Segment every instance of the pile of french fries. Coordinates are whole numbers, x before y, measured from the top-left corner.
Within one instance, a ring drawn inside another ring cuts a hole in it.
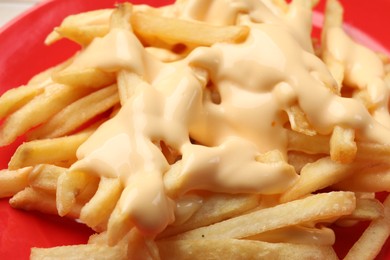
[[[371,222],[344,259],[374,259],[380,252],[390,233],[390,196],[383,201],[376,195],[390,192],[390,144],[373,143],[355,139],[355,129],[336,125],[330,135],[320,135],[297,104],[286,109],[290,124],[286,126],[288,149],[287,163],[292,166],[297,174],[297,181],[283,192],[271,195],[251,193],[247,194],[233,194],[205,191],[196,192],[202,199],[199,208],[184,223],[173,223],[155,237],[151,238],[118,216],[116,210],[125,186],[121,179],[98,176],[87,172],[69,171],[70,167],[78,161],[77,150],[102,124],[114,116],[145,81],[124,67],[106,71],[95,67],[80,69],[73,68],[74,57],[66,61],[35,76],[26,85],[9,90],[0,97],[0,146],[7,146],[21,136],[26,138],[9,161],[8,169],[0,170],[0,198],[11,197],[9,203],[15,208],[65,216],[82,222],[96,231],[85,245],[63,246],[51,248],[32,248],[31,259],[294,259],[339,259],[333,247],[336,239],[332,227],[357,225],[362,222]],[[169,16],[166,11],[174,6],[189,7],[194,1],[181,0],[171,6],[156,8],[126,4],[121,4],[112,9],[99,10],[68,16],[45,40],[49,45],[65,37],[81,45],[83,49],[76,55],[82,55],[93,41],[103,37],[115,29],[127,30],[135,35],[147,51],[162,62],[167,63],[183,59],[198,47],[209,47],[216,43],[227,42],[233,45],[244,41],[250,32],[250,27],[235,25],[218,25]],[[335,94],[361,100],[371,114],[376,112],[375,101],[371,101],[366,89],[349,87],[341,61],[313,42],[317,54],[327,66],[338,84]],[[328,28],[342,27],[342,8],[336,0],[328,0],[321,40],[326,42]],[[264,0],[282,16],[289,15],[290,5],[300,5],[310,11],[316,3],[310,0],[295,0],[289,4],[283,0]],[[381,79],[389,86],[390,68],[388,57],[375,53],[385,72]],[[181,156],[167,147],[160,147],[169,162],[174,165]],[[173,191],[175,184],[174,174],[166,173],[166,190]]]

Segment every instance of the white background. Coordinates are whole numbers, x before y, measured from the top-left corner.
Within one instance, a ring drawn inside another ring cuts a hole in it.
[[[38,2],[40,1],[38,0],[0,0],[0,27],[4,26],[6,23],[31,7]]]

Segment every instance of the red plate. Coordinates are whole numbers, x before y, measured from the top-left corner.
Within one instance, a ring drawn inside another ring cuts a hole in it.
[[[8,89],[24,84],[33,75],[67,58],[78,49],[76,45],[67,41],[62,41],[49,47],[43,45],[43,40],[53,27],[59,24],[62,19],[70,14],[90,10],[111,7],[118,2],[124,2],[124,0],[51,0],[38,5],[4,27],[0,31],[0,95]],[[28,259],[31,247],[47,247],[85,243],[92,231],[80,224],[59,217],[15,210],[9,207],[8,200],[4,199],[0,201],[0,253],[1,259]],[[390,22],[388,14],[390,7],[390,1],[384,0],[376,0],[374,5],[372,1],[359,0],[351,1],[343,0],[343,4],[346,10],[345,19],[348,24],[347,30],[369,46],[387,52],[386,48],[390,49],[390,33],[385,32],[387,26]],[[340,255],[344,254],[363,229],[352,229],[347,231],[336,230],[338,239],[336,248]],[[0,169],[6,168],[8,162],[17,145],[0,148]],[[174,0],[131,0],[135,4],[144,3],[156,6],[167,4]],[[390,258],[390,247],[388,242],[377,259]],[[318,12],[315,16],[315,23],[320,25],[322,17]],[[323,4],[318,9],[322,10]]]

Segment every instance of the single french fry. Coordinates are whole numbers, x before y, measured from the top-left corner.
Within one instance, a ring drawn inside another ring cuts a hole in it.
[[[200,239],[178,240],[172,240],[158,241],[157,244],[159,248],[161,259],[181,259],[185,260],[194,259],[298,259],[338,259],[332,247],[328,246],[320,246],[300,244],[278,243],[270,243],[258,241],[221,238],[219,239]]]
[[[70,64],[70,66],[60,71],[53,73],[52,77],[55,82],[66,85],[73,86],[81,88],[99,88],[111,85],[115,82],[115,73],[107,72],[97,68],[73,68]]]
[[[117,28],[124,29],[132,31],[132,27],[130,23],[130,18],[132,14],[133,8],[132,4],[128,3],[120,3],[122,4],[118,4],[116,8],[113,12],[110,18],[110,29]]]
[[[341,27],[343,23],[343,9],[339,1],[337,0],[327,0],[326,4],[325,15],[324,23],[321,38],[322,38],[322,42],[325,42],[325,38],[327,37],[327,33],[330,28],[335,27]]]
[[[159,254],[159,250],[155,241],[150,239],[145,238],[136,228],[132,228],[127,236],[129,241],[128,244],[128,253],[127,255],[128,259],[144,259],[157,260],[162,259]]]
[[[240,42],[246,39],[249,32],[249,28],[244,26],[214,26],[199,22],[193,22],[175,18],[171,18],[153,15],[147,13],[135,12],[131,16],[131,23],[135,32],[145,41],[152,42],[156,39],[158,39],[172,45],[179,44],[184,44],[190,46],[210,46],[215,43],[220,42]]]
[[[372,220],[376,219],[381,218],[384,216],[384,208],[381,202],[376,199],[372,199],[358,198],[356,201],[356,206],[355,210],[351,213],[351,215],[341,217],[339,220],[341,221],[348,220],[357,220],[361,221],[368,220]]]
[[[287,13],[287,12],[289,8],[289,7],[288,3],[284,0],[272,0],[273,3],[280,8],[280,10],[284,11],[283,12]]]
[[[47,45],[51,45],[56,42],[62,39],[63,38],[61,34],[60,34],[55,30],[57,28],[54,28],[54,30],[49,33],[46,37],[44,43]]]
[[[355,131],[349,128],[347,129],[339,126],[335,126],[330,140],[330,156],[332,160],[341,163],[351,163],[354,161],[357,151],[357,146],[355,140]]]
[[[126,205],[127,196],[130,196],[131,190],[127,186],[123,191],[119,200],[116,206],[112,212],[109,219],[107,226],[107,230],[108,242],[109,245],[113,245],[120,241],[133,227],[134,229],[134,224],[131,220],[128,213],[126,212],[125,203]]]
[[[313,9],[319,2],[319,0],[294,0],[289,4],[296,4],[300,6],[306,7],[308,9]]]
[[[390,145],[386,144],[378,144],[372,143],[358,142],[357,145],[357,149],[356,160],[375,162],[379,162],[388,163],[388,159],[390,156]]]
[[[100,224],[107,221],[117,202],[123,189],[119,179],[114,179],[102,177],[100,180],[99,185],[97,191],[90,201],[82,208],[80,215],[80,220],[84,223],[93,228],[97,227]]]
[[[376,104],[373,102],[367,89],[356,89],[353,91],[352,98],[353,98],[360,101],[366,108],[368,111],[373,112],[376,108]]]
[[[83,46],[87,45],[95,38],[104,36],[108,32],[109,28],[109,23],[110,17],[112,13],[112,9],[101,9],[68,16],[63,20],[60,26],[55,28],[53,32],[49,34],[45,40],[45,44],[49,45],[63,38],[67,38],[76,42]]]
[[[42,85],[27,85],[25,86],[19,86],[21,87],[11,89],[4,93],[0,98],[0,119],[1,119],[11,114],[20,108],[31,100],[36,96],[42,93],[44,89]]]
[[[292,165],[297,173],[299,174],[304,166],[309,163],[312,163],[326,156],[327,155],[321,154],[309,154],[302,152],[301,152],[292,151],[288,152],[288,163]]]
[[[87,94],[90,91],[86,89],[81,89],[76,91],[73,87],[57,84],[53,84],[45,87],[45,92],[37,96],[27,104],[12,114],[5,120],[4,124],[0,126],[0,146],[4,146],[10,144],[18,137],[33,127],[38,125],[48,120],[52,116],[74,101]]]
[[[49,248],[37,248],[33,247],[31,250],[30,259],[33,260],[61,259],[78,260],[87,259],[104,260],[108,259],[123,260],[127,260],[127,247],[122,245],[113,246],[92,244],[87,244],[83,245],[61,246]]]
[[[319,221],[328,219],[332,217],[339,217],[350,214],[355,209],[355,195],[351,192],[331,192],[313,195],[299,200],[292,201],[269,208],[262,209],[227,220],[205,227],[186,232],[173,237],[172,239],[200,239],[204,238],[209,239],[238,238],[249,237],[267,231],[311,221]]]
[[[335,234],[332,229],[325,227],[309,227],[302,225],[295,225],[264,232],[250,237],[244,238],[246,239],[262,241],[272,243],[285,243],[304,244],[322,246],[332,246],[335,242]]]
[[[328,157],[324,157],[315,162],[306,165],[302,168],[301,172],[300,177],[296,183],[288,190],[281,196],[281,201],[284,202],[290,201],[307,195],[315,191],[322,189],[338,182],[342,180],[351,175],[357,166],[350,164],[341,164],[333,161]]]
[[[220,194],[211,195],[203,199],[202,205],[186,222],[176,225],[169,226],[157,237],[162,238],[172,236],[190,230],[216,223],[236,216],[256,207],[259,202],[259,197],[252,195],[238,195]]]
[[[295,151],[304,152],[310,154],[330,154],[330,148],[329,144],[330,140],[329,136],[317,135],[311,136],[301,133],[294,131],[287,131],[288,143],[288,151]]]
[[[356,243],[352,247],[347,254],[344,259],[346,260],[359,259],[374,259],[380,251],[390,234],[390,196],[388,196],[384,202],[384,217],[373,220],[363,233]]]
[[[74,102],[55,115],[48,121],[28,134],[30,140],[34,139],[53,138],[63,136],[72,132],[94,118],[116,105],[119,101],[116,84],[111,86],[98,90]]]
[[[108,32],[108,27],[106,23],[101,25],[90,25],[81,27],[77,27],[73,25],[67,25],[69,26],[64,25],[55,29],[52,33],[48,35],[45,42],[48,46],[55,42],[63,38],[67,38],[83,46],[87,46],[93,39],[97,37],[101,37],[105,36]]]
[[[348,178],[331,186],[334,188],[344,190],[348,190],[358,192],[381,192],[386,191],[390,192],[390,172],[389,165],[375,165],[374,166],[368,165],[367,167],[363,168],[356,172]]]
[[[161,174],[154,172],[146,172],[134,174],[123,190],[116,206],[109,219],[107,227],[108,235],[108,241],[110,245],[114,244],[124,237],[133,227],[135,227],[147,236],[155,236],[166,228],[168,224],[174,221],[174,216],[172,200],[166,193]],[[159,202],[148,209],[148,214],[144,214],[140,215],[140,209],[144,209],[144,201],[139,198],[144,198],[145,196],[151,198],[158,198]],[[143,185],[143,189],[138,188]],[[137,196],[133,196],[136,192]]]
[[[14,170],[28,166],[33,166],[39,164],[69,164],[77,160],[76,153],[79,146],[91,135],[91,131],[84,131],[74,135],[51,139],[33,140],[35,141],[26,142],[19,146],[10,161],[8,166],[10,170]]]
[[[63,216],[68,214],[72,209],[75,204],[76,206],[76,200],[79,195],[85,190],[86,190],[89,185],[96,183],[96,177],[92,176],[80,171],[70,171],[70,170],[61,174],[58,179],[56,194],[56,204],[58,212],[58,215]]]
[[[32,210],[38,211],[44,213],[50,214],[57,215],[56,200],[55,196],[35,189],[30,187],[28,187],[14,195],[9,201],[11,206],[15,208],[31,211]],[[73,208],[68,212],[67,216],[71,218],[78,218],[81,206],[76,203]]]
[[[117,247],[122,247],[126,248],[127,255],[125,259],[145,259],[156,260],[161,259],[159,255],[159,251],[155,242],[155,241],[147,239],[135,228],[132,228],[127,235],[114,246]],[[108,244],[108,235],[106,231],[90,236],[88,244],[93,244],[107,246]]]
[[[28,178],[29,174],[32,170],[32,167],[26,167],[14,171],[5,169],[4,170],[0,170],[0,198],[3,198],[12,196],[23,189],[28,186]]]
[[[345,73],[345,69],[342,63],[336,60],[329,54],[328,55],[325,51],[322,53],[323,59],[334,79],[335,79],[337,88],[334,87],[330,88],[335,94],[341,95],[341,91],[343,86],[344,75]]]
[[[128,70],[122,70],[118,72],[117,77],[117,81],[119,94],[120,98],[120,102],[122,106],[127,102],[130,97],[134,95],[137,91],[142,90],[142,88],[148,87],[146,81],[142,80],[140,76],[135,73],[127,71]]]
[[[343,8],[337,0],[327,0],[326,5],[325,16],[324,23],[321,35],[322,41],[325,45],[328,35],[327,35],[330,28],[335,27],[341,27],[343,22]],[[323,60],[329,69],[329,70],[336,82],[338,87],[336,93],[340,94],[344,78],[345,70],[344,65],[339,61],[334,58],[327,50],[327,48],[323,48],[321,55]]]
[[[35,166],[31,172],[28,177],[28,182],[30,186],[37,190],[42,190],[48,193],[55,195],[57,186],[58,177],[68,169],[61,167],[49,164],[40,164]]]
[[[317,134],[308,121],[305,114],[301,108],[297,105],[295,105],[286,109],[286,111],[288,115],[291,127],[294,131],[310,136],[313,136]]]

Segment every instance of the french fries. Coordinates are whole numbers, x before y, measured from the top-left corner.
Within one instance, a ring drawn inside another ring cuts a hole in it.
[[[63,165],[68,166],[77,160],[76,153],[77,148],[91,135],[91,131],[85,131],[71,136],[67,136],[51,139],[34,140],[32,141],[26,142],[19,146],[9,163],[9,169],[14,170],[24,167],[31,166],[44,163],[48,164]],[[62,152],[58,152],[60,148]]]
[[[369,226],[364,232],[363,234],[350,250],[344,259],[354,259],[358,258],[367,259],[371,259],[375,258],[380,251],[387,238],[389,237],[390,231],[390,197],[387,197],[384,203],[385,210],[384,211],[384,216],[372,221]]]
[[[296,0],[290,3],[284,0],[262,1],[183,1],[179,0],[174,4],[159,8],[123,3],[112,9],[97,10],[69,16],[46,37],[46,45],[67,38],[81,45],[82,49],[70,59],[37,75],[25,85],[8,91],[0,97],[0,146],[7,146],[22,136],[24,142],[16,149],[6,169],[0,171],[0,198],[9,198],[13,208],[38,211],[78,220],[95,231],[86,244],[48,248],[32,248],[30,259],[340,259],[333,247],[338,240],[332,227],[370,222],[362,235],[350,249],[345,259],[375,259],[390,235],[390,130],[385,126],[390,120],[388,111],[389,83],[389,60],[354,42],[343,30],[343,8],[337,0],[328,0],[320,42],[310,39],[311,11],[318,1]],[[388,195],[383,203],[378,197],[378,193]],[[274,89],[282,81],[288,88]],[[349,46],[341,51],[334,49],[339,46]]]
[[[29,173],[31,172],[32,168],[33,167],[26,167],[14,171],[10,170],[1,170],[0,173],[0,198],[8,197],[14,195],[18,192],[24,189],[28,185],[28,181]]]
[[[180,240],[159,242],[158,244],[160,251],[161,259],[193,259],[192,256],[196,255],[203,259],[218,259],[222,258],[241,259],[315,259],[338,259],[336,255],[331,247],[325,247],[295,244],[281,243],[270,243],[258,241],[231,239],[199,239],[195,240]]]
[[[334,217],[339,217],[350,214],[355,207],[355,198],[353,193],[349,192],[332,192],[332,193],[313,195],[303,199],[297,200],[269,208],[263,209],[236,217],[225,221],[220,222],[208,227],[200,228],[178,235],[175,239],[182,239],[211,238],[215,239],[228,238],[243,238],[267,231],[310,221],[319,221]],[[305,214],[301,214],[302,209],[305,209]],[[284,217],[288,214],[289,218]]]
[[[218,42],[238,42],[242,41],[247,37],[249,30],[247,27],[239,26],[213,26],[171,18],[165,18],[147,14],[146,13],[136,12],[131,17],[131,22],[133,27],[136,32],[142,35],[141,38],[148,42],[154,41],[157,39],[171,45],[179,44],[180,43],[190,46],[209,46]],[[193,30],[200,34],[192,34]],[[198,35],[202,35],[202,37],[198,37]]]
[[[119,100],[116,84],[99,90],[79,99],[65,108],[54,116],[43,125],[35,129],[28,134],[29,139],[46,139],[60,137],[69,134],[94,118],[115,106],[119,101]]]
[[[32,128],[46,121],[57,112],[88,93],[91,90],[85,89],[78,91],[74,91],[75,89],[69,86],[57,84],[51,84],[46,87],[44,92],[16,111],[6,118],[4,123],[0,127],[0,146],[4,146],[11,143],[19,136],[25,133]]]

